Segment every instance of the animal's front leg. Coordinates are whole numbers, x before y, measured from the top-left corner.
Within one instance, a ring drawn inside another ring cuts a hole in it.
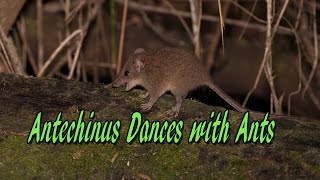
[[[145,92],[141,92],[141,95],[140,93],[139,97],[144,99],[148,97],[150,93],[147,91]]]
[[[141,105],[141,109],[144,111],[148,111],[153,105],[156,101],[162,94],[161,93],[157,93],[153,94],[149,93],[150,97],[149,102]]]

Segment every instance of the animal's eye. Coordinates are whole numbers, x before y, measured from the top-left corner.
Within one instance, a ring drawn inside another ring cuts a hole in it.
[[[125,76],[128,76],[129,72],[127,69],[125,72]]]

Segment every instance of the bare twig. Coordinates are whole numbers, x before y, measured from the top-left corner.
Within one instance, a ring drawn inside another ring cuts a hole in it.
[[[2,59],[5,66],[8,71],[8,72],[13,73],[14,73],[13,65],[12,64],[6,48],[6,38],[7,38],[0,24],[0,50],[1,50],[0,52],[2,51],[2,53],[0,53],[0,55],[2,56],[0,58]]]
[[[43,43],[43,4],[42,0],[37,0],[37,34],[38,52],[38,64],[39,70],[43,63],[44,50]]]
[[[200,57],[200,30],[201,24],[202,6],[202,1],[200,0],[196,1],[190,0],[189,1],[191,12],[192,25],[193,33],[193,39],[192,39],[194,46],[195,50],[195,54],[198,56],[196,57]]]
[[[148,16],[146,12],[142,11],[140,13],[142,17],[144,22],[148,28],[149,28],[159,37],[164,41],[168,43],[173,46],[176,46],[178,43],[178,41],[173,38],[175,37],[169,37],[161,32],[160,33],[159,29],[154,26]]]
[[[313,37],[314,43],[313,47],[314,51],[314,59],[312,67],[312,69],[307,80],[306,86],[305,87],[302,92],[303,96],[304,96],[306,91],[310,85],[312,79],[314,75],[317,68],[319,58],[318,45],[318,40],[317,27],[316,10],[316,0],[313,0],[312,7],[313,11],[312,15],[313,27]]]
[[[300,3],[298,7],[299,9],[296,20],[295,26],[295,30],[299,29],[298,28],[302,13],[303,8],[304,6],[303,7],[304,0],[300,0]]]
[[[81,48],[83,43],[84,38],[84,34],[83,29],[81,29],[80,38],[80,39],[77,43],[77,47],[74,58],[73,57],[73,62],[71,66],[71,69],[67,78],[67,79],[71,79],[75,70],[79,57]]]
[[[218,0],[219,15],[220,17],[220,23],[221,37],[222,41],[221,41],[222,43],[223,53],[224,55],[224,26],[225,28],[224,23],[224,21],[222,13],[221,3],[220,0]]]
[[[110,24],[110,42],[111,52],[111,61],[113,65],[114,66],[116,67],[117,65],[117,51],[116,34],[116,12],[115,0],[109,0],[109,10],[110,16],[109,20]],[[109,71],[113,78],[114,78],[117,72],[116,73],[116,68],[114,72],[111,70]]]
[[[314,32],[312,32],[313,30],[313,24],[312,15],[309,15],[309,17],[305,11],[303,11],[303,12],[298,30],[299,33],[299,37],[301,41],[301,45],[302,49],[301,49],[305,58],[304,59],[312,68],[315,62],[314,56],[315,58],[315,54],[314,54],[316,50],[314,48],[314,35],[313,37]],[[320,86],[320,66],[317,66],[317,68],[314,74],[314,75],[316,78],[314,79],[319,81],[315,81],[316,85]],[[320,36],[316,35],[318,36],[318,41]],[[317,51],[319,51],[319,46],[318,49]]]
[[[67,16],[65,16],[65,19],[66,23],[70,23],[76,15],[83,7],[87,2],[87,0],[80,0],[82,1],[77,1],[78,3],[76,7],[70,12],[69,12]],[[70,3],[71,4],[69,1],[67,7],[70,7]]]
[[[281,107],[282,101],[282,96],[279,98],[277,97],[275,87],[273,82],[274,78],[272,75],[272,63],[271,46],[272,40],[279,26],[280,21],[286,8],[289,1],[290,0],[286,0],[282,8],[279,16],[272,30],[272,26],[271,26],[273,14],[273,5],[272,0],[266,0],[267,4],[267,27],[266,42],[266,46],[263,60],[260,66],[259,71],[257,76],[253,87],[248,93],[243,104],[243,106],[246,104],[250,96],[256,88],[260,78],[263,68],[265,71],[266,77],[267,77],[271,92],[271,101],[275,108],[276,113],[278,114],[282,114],[282,105]],[[269,111],[273,112],[273,108]]]
[[[88,8],[89,6],[88,13],[88,19],[84,26],[81,25],[79,29],[75,31],[62,42],[61,43],[58,47],[52,54],[41,69],[37,76],[39,77],[43,75],[45,71],[55,58],[60,52],[75,36],[79,35],[80,37],[78,41],[77,42],[77,48],[72,62],[70,71],[67,78],[69,79],[72,78],[74,72],[77,65],[78,60],[80,52],[83,42],[88,30],[89,26],[92,21],[96,16],[98,10],[101,6],[103,2],[103,0],[98,0],[100,1],[96,1],[90,2],[94,4],[90,4],[88,1]],[[81,9],[76,8],[77,9],[72,12],[78,13]],[[48,73],[52,75],[52,72]],[[51,68],[54,69],[58,69],[56,68]],[[82,7],[82,6],[83,5],[79,6]]]
[[[84,60],[82,59],[83,62],[82,63],[81,62],[82,68],[81,67],[82,72],[81,70],[82,74],[82,81],[87,82],[88,82],[87,73],[86,69],[87,67],[88,66],[84,65],[84,62],[83,64]]]
[[[38,74],[37,73],[37,77],[39,77],[43,76],[43,75],[45,71],[48,67],[53,61],[55,58],[61,51],[69,42],[71,40],[78,35],[82,36],[82,32],[83,33],[81,29],[79,29],[75,31],[62,42],[60,44],[56,49],[51,55],[45,63],[41,68]]]
[[[6,70],[10,73],[14,73],[14,72],[11,67],[8,63],[9,62],[11,62],[7,60],[4,54],[5,53],[0,53],[0,61],[1,59],[4,65],[5,69]],[[2,45],[1,39],[0,42],[1,50],[3,50],[2,47],[3,43]]]
[[[87,35],[88,30],[91,23],[96,17],[98,12],[102,5],[103,1],[104,0],[99,0],[101,1],[92,1],[91,4],[88,2],[88,9],[89,7],[88,15],[88,19],[84,25],[82,27],[82,19],[80,18],[79,21],[79,25],[82,30],[82,34],[81,34],[79,42],[75,55],[73,59],[73,63],[71,67],[71,69],[68,76],[68,79],[71,79],[75,70],[79,57],[81,48],[86,35]]]
[[[99,70],[97,65],[99,62],[98,58],[94,58],[92,61],[94,62],[94,65],[92,69],[93,69],[93,81],[94,83],[98,83],[99,81]],[[98,49],[97,47],[98,45],[97,40],[96,42],[92,44],[95,50],[96,53]],[[98,29],[97,27],[94,31],[96,32],[97,35],[98,33]]]
[[[153,12],[165,14],[175,15],[172,11],[165,8],[151,6],[149,5],[145,5],[137,3],[133,1],[128,2],[128,7],[133,9],[151,12]],[[225,24],[227,24],[236,26],[241,27],[247,26],[248,29],[254,29],[261,32],[265,32],[266,30],[265,25],[251,23],[247,24],[248,23],[244,21],[227,18],[223,20]],[[277,33],[287,35],[293,35],[292,29],[281,26],[279,26]],[[205,21],[215,22],[219,22],[221,20],[217,17],[203,14],[201,19]],[[177,13],[181,16],[185,18],[191,18],[191,14],[188,12],[177,10]],[[124,3],[124,0],[115,0],[117,3],[122,4]]]
[[[267,26],[266,41],[266,45],[263,59],[262,61],[257,75],[253,86],[252,88],[248,93],[244,101],[242,106],[244,107],[246,104],[248,100],[251,95],[255,90],[256,89],[262,73],[262,71],[264,68],[265,64],[267,60],[270,56],[271,50],[270,51],[271,45],[271,18],[272,20],[271,13],[272,9],[271,0],[266,0],[267,2],[267,14],[268,12],[267,19]]]
[[[83,21],[83,17],[82,4],[78,10],[78,8],[75,9],[78,11],[74,11],[79,14],[78,17],[78,27],[83,30],[82,36],[81,36],[79,41],[77,43],[77,48],[74,57],[72,61],[71,68],[68,75],[67,79],[71,79],[73,76],[75,70],[77,66],[81,67],[78,64],[78,62],[80,54],[80,50],[81,50],[85,35],[86,35],[89,25],[92,19],[90,12],[91,12],[91,9],[88,9],[88,21],[85,28],[84,29]]]
[[[244,34],[247,27],[252,17],[255,17],[253,13],[253,12],[255,9],[257,2],[257,0],[255,0],[250,12],[249,11],[249,16],[247,22],[245,26],[240,34],[239,39],[241,39],[243,35]]]
[[[289,92],[288,99],[288,114],[290,117],[291,111],[291,97],[298,94],[301,90],[302,82],[301,83],[302,78],[302,74],[301,61],[301,51],[300,46],[299,37],[297,32],[291,23],[285,18],[282,19],[290,26],[293,31],[295,35],[295,38],[298,51],[297,65],[298,75],[299,81],[298,86],[296,90],[290,93]]]
[[[9,72],[22,75],[26,73],[25,72],[23,69],[23,67],[20,59],[16,51],[16,48],[11,38],[6,36],[6,35],[0,24],[0,49],[2,49],[3,57],[0,59],[3,59],[5,64],[8,69]]]
[[[276,89],[274,83],[274,78],[272,74],[272,62],[271,49],[271,45],[274,35],[275,35],[278,28],[280,22],[282,18],[287,6],[289,2],[289,0],[285,0],[284,4],[282,8],[279,16],[275,24],[271,33],[271,36],[266,38],[270,38],[270,46],[269,51],[270,49],[270,55],[265,66],[265,73],[268,80],[271,91],[272,96],[270,98],[274,99],[273,103],[277,114],[281,114],[283,113],[282,106],[283,95],[282,95],[278,98],[276,93]],[[274,9],[273,7],[273,12],[276,11]],[[271,111],[272,113],[272,108]],[[276,6],[272,6],[274,7]]]
[[[172,4],[167,0],[162,0],[172,11],[174,15],[176,15],[183,27],[187,33],[191,41],[193,41],[193,35],[185,20],[183,18],[178,12]]]
[[[128,7],[128,0],[125,0],[124,4],[122,20],[121,28],[121,32],[119,46],[118,56],[117,69],[117,75],[120,71],[121,66],[122,62],[123,48],[123,47],[125,32],[126,27],[126,23]]]
[[[104,14],[104,10],[105,9],[101,8],[100,9],[98,12],[97,19],[98,33],[101,40],[100,47],[102,51],[103,57],[103,62],[104,60],[107,64],[108,62],[112,63],[112,58],[111,60],[109,56],[110,52],[110,49],[108,45],[109,41],[107,38],[105,31],[106,32],[104,21],[105,22],[104,18],[105,18]],[[114,76],[113,69],[107,69],[112,80],[113,78],[114,80]]]
[[[70,8],[71,4],[70,0],[65,0],[65,4],[62,0],[60,0],[62,5],[64,5],[64,9],[65,19],[66,19],[70,16]],[[70,48],[68,48],[66,54],[67,62],[69,70],[70,70],[72,62],[72,52]],[[69,23],[65,20],[64,23],[65,21],[65,29],[66,27],[65,34],[67,38],[70,34],[70,28]]]
[[[271,36],[271,40],[272,40],[276,33],[278,28],[279,28],[279,25],[285,11],[289,2],[289,0],[285,0],[284,4],[279,15],[277,20],[273,28],[273,30]]]
[[[28,59],[30,63],[32,69],[35,74],[38,74],[38,67],[35,60],[34,56],[30,48],[30,46],[27,40],[25,24],[25,20],[23,16],[21,16],[19,20],[18,22],[17,20],[17,26],[18,32],[22,42],[24,48],[27,54]]]
[[[266,43],[265,52],[265,53],[263,61],[264,63],[261,64],[261,67],[263,67],[268,81],[270,86],[271,92],[270,98],[272,103],[269,105],[271,106],[270,112],[273,113],[273,109],[272,107],[275,106],[276,112],[279,112],[278,99],[276,95],[274,86],[273,82],[274,78],[272,75],[272,51],[271,47],[272,39],[272,27],[271,25],[273,16],[272,13],[274,6],[272,6],[272,0],[266,0],[267,4],[267,27],[266,40],[265,45]],[[260,74],[258,77],[257,75],[255,87],[256,88],[260,78]]]
[[[320,111],[320,102],[319,100],[313,91],[311,87],[310,86],[307,90],[309,95],[310,95],[310,97],[312,101],[318,110]],[[304,74],[303,72],[302,74],[302,81],[305,86],[307,82],[307,79]]]
[[[53,74],[56,75],[58,77],[65,79],[67,79],[67,75],[64,74],[58,71]]]
[[[248,18],[247,23],[246,27],[247,26],[249,21],[251,18],[257,21],[258,22],[265,24],[266,24],[266,21],[262,19],[261,19],[253,14],[253,12],[257,3],[258,3],[258,0],[251,0],[254,1],[254,5],[252,6],[251,11],[248,10],[242,6],[236,1],[238,0],[228,0],[225,2],[230,2],[232,3],[241,10],[248,15],[249,15],[249,20]]]
[[[213,33],[211,41],[209,46],[209,50],[207,55],[207,59],[206,61],[208,70],[210,70],[214,64],[215,62],[217,50],[218,46],[220,41],[219,41],[222,34],[222,31],[218,28],[217,27]],[[230,2],[228,1],[224,3],[223,10],[223,17],[221,18],[225,19],[229,10],[230,6]]]
[[[81,77],[81,65],[82,67],[81,62],[80,60],[79,63],[77,65],[76,76],[76,80],[79,81]]]

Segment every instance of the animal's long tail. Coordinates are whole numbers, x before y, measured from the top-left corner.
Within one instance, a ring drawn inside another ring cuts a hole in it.
[[[236,110],[243,113],[248,111],[252,114],[260,117],[264,117],[265,114],[260,112],[253,111],[242,107],[240,104],[235,101],[228,95],[215,84],[212,82],[208,82],[206,85],[208,86],[214,91],[223,99]],[[282,115],[270,114],[269,117],[275,119],[294,119],[296,118],[288,116]]]
[[[243,108],[240,104],[235,101],[227,94],[222,90],[215,84],[212,82],[208,82],[206,85],[209,87],[215,92],[230,105],[236,110],[240,112],[243,112],[250,111],[245,108]]]

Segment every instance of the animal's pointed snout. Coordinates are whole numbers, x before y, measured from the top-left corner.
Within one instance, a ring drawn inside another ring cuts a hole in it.
[[[112,87],[119,87],[127,83],[128,79],[126,77],[122,76],[118,77],[112,82]]]
[[[112,83],[112,87],[119,87],[120,86],[118,82],[117,84],[117,79],[115,79]]]

